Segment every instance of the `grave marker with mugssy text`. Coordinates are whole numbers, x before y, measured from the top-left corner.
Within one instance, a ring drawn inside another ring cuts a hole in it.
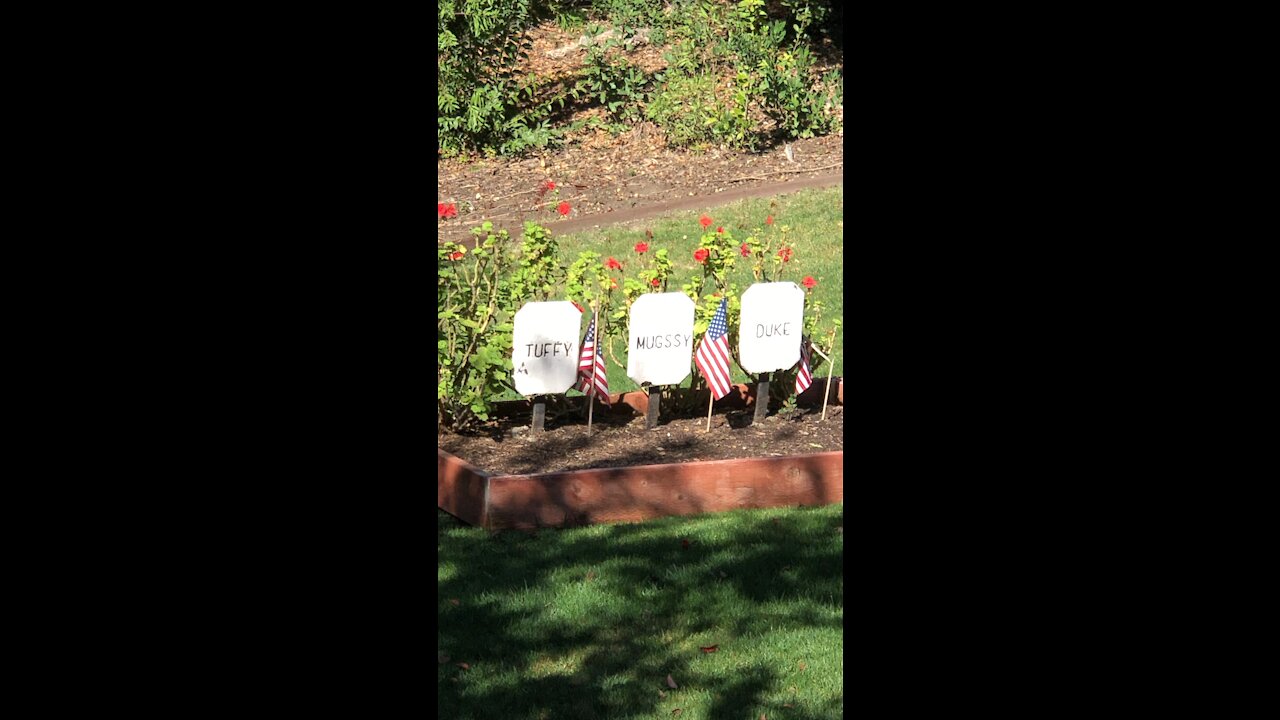
[[[658,386],[656,392],[650,387],[648,394],[648,411],[646,415],[646,429],[657,428],[662,392],[660,386],[678,384],[690,375],[693,347],[694,302],[682,292],[644,294],[635,301],[630,309],[627,374],[635,382],[642,385]]]
[[[684,292],[646,293],[635,300],[630,310],[627,375],[639,385],[647,382],[653,385],[680,384],[690,373],[693,343],[694,303]]]

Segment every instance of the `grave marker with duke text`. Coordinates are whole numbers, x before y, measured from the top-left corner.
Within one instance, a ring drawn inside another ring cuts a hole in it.
[[[739,334],[739,364],[748,373],[759,374],[788,369],[796,365],[800,358],[801,337],[803,330],[804,291],[793,282],[755,283],[742,295]],[[767,412],[770,379],[766,376],[758,381],[756,406],[754,416],[756,421],[762,420]]]

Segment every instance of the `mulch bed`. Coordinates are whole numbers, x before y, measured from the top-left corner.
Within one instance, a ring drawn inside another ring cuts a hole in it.
[[[671,463],[808,454],[843,450],[843,406],[828,406],[826,421],[821,420],[821,408],[802,408],[789,417],[774,414],[752,425],[752,409],[713,414],[710,431],[706,431],[706,417],[661,419],[657,428],[646,431],[644,416],[595,415],[588,438],[585,419],[578,413],[547,419],[546,431],[536,437],[529,431],[530,417],[496,420],[474,435],[445,434],[439,437],[438,447],[491,474],[526,474]]]

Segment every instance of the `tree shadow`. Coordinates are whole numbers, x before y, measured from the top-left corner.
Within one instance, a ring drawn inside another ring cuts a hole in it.
[[[589,531],[548,530],[488,534],[439,520],[438,551],[443,565],[438,582],[438,649],[451,657],[438,668],[439,714],[450,717],[642,718],[668,716],[686,692],[710,693],[712,718],[753,717],[791,701],[786,717],[832,717],[830,700],[825,705],[787,696],[782,666],[804,658],[778,658],[778,668],[756,654],[746,667],[735,667],[734,648],[782,628],[843,628],[843,539],[834,532],[844,516],[827,514],[766,513],[734,522],[732,532],[684,545],[680,540],[690,525],[669,519],[634,525],[598,526]],[[594,612],[562,610],[562,604],[593,602]],[[697,646],[719,643],[720,653],[702,654]],[[666,688],[665,677],[676,677],[681,690]],[[796,544],[796,536],[824,540]],[[483,681],[473,681],[471,674],[483,670]],[[455,662],[467,662],[471,669],[462,671]],[[715,524],[710,515],[695,522]]]

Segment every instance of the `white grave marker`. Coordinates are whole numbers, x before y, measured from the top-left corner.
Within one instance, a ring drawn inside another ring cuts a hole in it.
[[[754,283],[742,296],[739,332],[739,358],[742,368],[749,373],[755,374],[789,369],[799,361],[803,325],[804,291],[794,282]]]
[[[569,301],[528,302],[515,314],[513,336],[513,372],[515,389],[523,395],[560,394],[569,389],[576,382],[580,352],[582,312]]]
[[[695,308],[692,300],[682,292],[644,294],[633,303],[630,312],[627,375],[637,383],[649,382],[654,385],[680,384],[691,372],[694,313]]]

